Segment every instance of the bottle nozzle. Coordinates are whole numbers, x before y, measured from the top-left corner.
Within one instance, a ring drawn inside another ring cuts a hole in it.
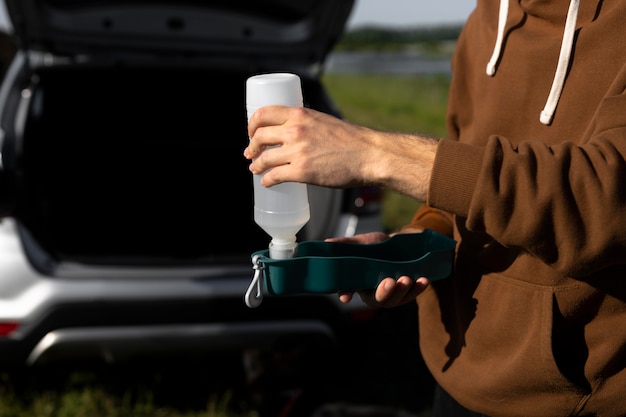
[[[295,241],[272,239],[269,246],[269,254],[270,258],[275,259],[289,259],[294,257],[296,253],[297,246],[297,242]]]

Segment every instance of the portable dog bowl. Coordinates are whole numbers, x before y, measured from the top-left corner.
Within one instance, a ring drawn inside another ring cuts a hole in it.
[[[295,257],[287,259],[273,259],[269,257],[269,250],[261,250],[252,254],[253,267],[256,272],[245,297],[246,304],[251,308],[260,305],[264,292],[277,296],[310,293],[322,294],[373,289],[386,277],[410,276],[414,279],[424,276],[433,281],[448,277],[452,269],[456,241],[441,234],[428,229],[421,233],[407,234],[398,234],[380,243],[364,244],[339,242],[307,241],[299,243]]]

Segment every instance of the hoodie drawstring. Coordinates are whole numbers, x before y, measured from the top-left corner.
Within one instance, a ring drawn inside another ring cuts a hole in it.
[[[579,5],[579,0],[571,0],[567,16],[561,48],[557,67],[550,92],[544,108],[540,116],[540,121],[545,125],[551,124],[555,110],[562,91],[573,45]]]
[[[545,125],[549,125],[552,121],[564,84],[573,45],[580,0],[570,0],[570,3],[566,19],[563,38],[559,55],[558,62],[553,81],[545,106],[540,115],[540,122]],[[497,63],[500,57],[503,43],[506,21],[508,17],[509,0],[501,0],[500,5],[498,27],[498,32],[494,48],[493,53],[487,65],[486,72],[490,77],[495,75]]]
[[[501,0],[500,5],[499,12],[498,29],[496,41],[492,55],[487,65],[486,72],[488,76],[494,76],[496,71],[496,66],[501,53],[501,49],[503,44],[505,28],[506,28],[506,23],[508,16],[509,0]]]

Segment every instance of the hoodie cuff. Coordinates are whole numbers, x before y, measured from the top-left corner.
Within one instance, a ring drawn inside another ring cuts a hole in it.
[[[460,216],[467,217],[471,201],[477,182],[484,154],[484,148],[444,139],[439,141],[431,178],[427,202],[430,207],[435,207],[455,214]]]
[[[449,237],[453,237],[453,222],[452,217],[449,213],[436,209],[430,207],[426,204],[422,204],[413,217],[410,223],[401,228],[400,232],[407,229],[418,228],[434,230]]]

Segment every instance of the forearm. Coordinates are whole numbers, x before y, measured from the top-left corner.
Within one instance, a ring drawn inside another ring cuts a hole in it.
[[[423,136],[378,131],[346,122],[329,115],[305,108],[292,108],[277,106],[267,106],[256,111],[251,118],[248,127],[251,140],[243,155],[252,161],[249,169],[255,174],[265,173],[262,180],[264,187],[288,181],[301,182],[334,188],[339,188],[365,184],[374,184],[397,191],[421,201],[426,200],[437,147],[439,140]]]
[[[374,162],[366,167],[372,171],[365,176],[372,178],[374,182],[384,187],[414,198],[420,201],[426,201],[437,148],[439,140],[425,136],[404,134],[377,132],[377,139],[375,149],[375,153],[372,157]]]

